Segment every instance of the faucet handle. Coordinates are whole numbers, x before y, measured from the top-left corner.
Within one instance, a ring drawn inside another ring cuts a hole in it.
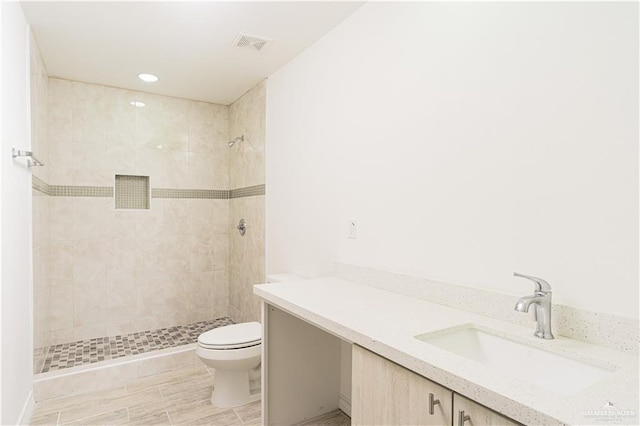
[[[523,278],[533,281],[535,284],[535,291],[538,292],[546,293],[551,292],[551,287],[548,282],[543,279],[514,272],[513,276]]]

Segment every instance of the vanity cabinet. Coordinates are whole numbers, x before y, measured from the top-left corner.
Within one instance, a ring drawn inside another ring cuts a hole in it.
[[[386,425],[488,426],[515,426],[520,424],[427,379],[376,354],[354,344],[352,352],[352,384],[351,415],[352,425]]]
[[[352,425],[432,425],[436,426],[451,425],[452,419],[452,391],[441,386],[407,369],[354,344],[352,354],[352,382],[351,415]]]
[[[454,393],[453,402],[454,426],[519,426],[520,424],[491,410],[484,406],[468,399],[461,395]]]

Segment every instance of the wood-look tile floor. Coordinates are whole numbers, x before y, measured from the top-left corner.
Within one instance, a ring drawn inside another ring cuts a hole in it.
[[[214,425],[225,426],[248,425],[254,426],[261,425],[261,410],[260,401],[229,409],[216,408],[211,405],[210,400],[213,383],[213,375],[205,366],[199,366],[190,368],[168,372],[130,382],[124,386],[109,390],[95,392],[43,401],[36,404],[30,425]],[[328,426],[343,426],[350,425],[350,419],[338,411],[334,416],[329,416],[312,424]]]

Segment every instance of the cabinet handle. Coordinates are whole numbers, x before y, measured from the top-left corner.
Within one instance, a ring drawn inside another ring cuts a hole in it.
[[[435,405],[440,405],[440,403],[439,399],[435,399],[434,395],[433,393],[429,393],[429,413],[430,415],[434,415],[435,411]]]
[[[465,415],[465,411],[463,410],[459,410],[458,417],[458,426],[464,426],[464,423],[472,419],[470,417],[469,415]]]

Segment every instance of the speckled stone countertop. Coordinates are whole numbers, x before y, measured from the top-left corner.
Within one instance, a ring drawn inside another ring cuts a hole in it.
[[[553,341],[533,337],[534,323],[528,328],[476,314],[336,278],[321,278],[295,282],[266,284],[254,286],[254,292],[266,302],[325,330],[346,341],[357,344],[393,361],[450,389],[526,425],[567,424],[577,425],[600,424],[638,424],[638,359],[636,355],[557,336]],[[515,341],[613,370],[609,377],[576,394],[569,396],[549,391],[524,382],[478,363],[418,340],[414,336],[459,326],[473,324]]]

